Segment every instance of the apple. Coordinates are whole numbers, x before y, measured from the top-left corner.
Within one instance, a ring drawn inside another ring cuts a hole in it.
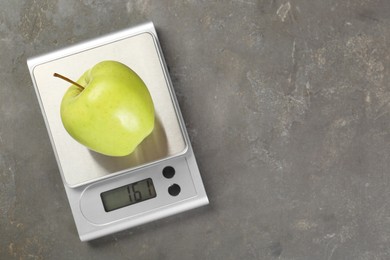
[[[139,144],[153,131],[155,118],[153,101],[147,87],[140,77],[131,69],[127,66],[117,61],[102,61],[97,64],[87,71],[75,82],[55,72],[54,76],[64,79],[72,84],[64,95],[61,103],[60,112],[62,123],[67,132],[77,141],[91,150],[109,156],[123,156],[131,154]]]

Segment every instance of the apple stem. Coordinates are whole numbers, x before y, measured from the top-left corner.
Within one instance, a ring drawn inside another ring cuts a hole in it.
[[[55,72],[53,76],[56,77],[60,78],[80,88],[83,90],[84,90],[84,87],[79,84],[76,82],[60,74],[56,73]]]

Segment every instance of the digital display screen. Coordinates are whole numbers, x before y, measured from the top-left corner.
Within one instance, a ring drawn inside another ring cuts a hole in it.
[[[156,197],[156,193],[154,185],[152,180],[153,179],[149,178],[136,182],[111,190],[104,192],[100,194],[103,204],[105,211],[108,212],[137,203]]]

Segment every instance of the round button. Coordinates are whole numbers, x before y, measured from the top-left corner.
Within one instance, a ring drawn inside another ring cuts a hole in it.
[[[164,177],[169,179],[173,177],[175,174],[175,170],[172,166],[168,166],[164,168],[163,171],[163,175]]]
[[[175,184],[171,185],[168,189],[168,193],[172,196],[177,196],[181,191],[181,189],[179,185],[178,184]]]

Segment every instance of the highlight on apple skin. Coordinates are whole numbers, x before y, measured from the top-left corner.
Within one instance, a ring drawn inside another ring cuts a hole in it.
[[[64,95],[61,103],[60,112],[62,122],[67,132],[77,141],[88,148],[99,153],[110,156],[125,156],[131,154],[142,141],[153,131],[155,119],[153,101],[147,87],[140,77],[131,69],[124,64],[116,61],[101,61],[83,74],[76,83],[71,85]]]

